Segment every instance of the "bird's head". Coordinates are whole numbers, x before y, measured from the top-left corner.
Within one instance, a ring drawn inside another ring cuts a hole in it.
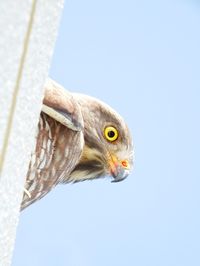
[[[131,135],[129,130],[122,117],[106,104],[94,98],[84,95],[72,94],[79,104],[82,112],[84,123],[84,146],[81,158],[71,175],[70,179],[75,182],[89,179],[93,179],[109,175],[113,177],[113,182],[117,182],[123,180],[128,176],[133,164],[133,147]]]

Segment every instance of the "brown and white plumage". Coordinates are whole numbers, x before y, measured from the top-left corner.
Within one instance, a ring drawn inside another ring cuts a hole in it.
[[[45,93],[42,110],[39,121],[37,134],[35,150],[32,155],[26,180],[25,191],[22,203],[21,208],[23,209],[44,196],[59,183],[75,182],[102,177],[106,175],[112,175],[115,181],[123,180],[127,176],[132,165],[133,148],[130,133],[123,119],[112,109],[107,105],[98,100],[85,95],[69,93],[58,84],[49,79],[45,86]],[[112,138],[116,132],[117,138]]]

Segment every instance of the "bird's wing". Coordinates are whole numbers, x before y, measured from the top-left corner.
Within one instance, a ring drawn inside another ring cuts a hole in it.
[[[72,94],[67,91],[60,85],[54,81],[50,79],[48,79],[45,85],[45,95],[43,101],[42,111],[62,124],[67,127],[75,131],[81,131],[83,127],[83,121],[80,109],[73,97]]]
[[[32,203],[46,195],[51,189],[61,182],[67,182],[70,174],[79,161],[82,151],[84,143],[82,130],[83,126],[83,120],[79,105],[75,101],[70,93],[65,91],[60,85],[49,79],[45,86],[45,96],[43,102],[43,106],[38,126],[38,130],[35,149],[32,155],[27,176],[24,195],[21,207],[23,209]]]

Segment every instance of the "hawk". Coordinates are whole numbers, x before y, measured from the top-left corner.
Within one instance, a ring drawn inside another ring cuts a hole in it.
[[[106,104],[94,98],[85,95],[67,92],[61,85],[50,79],[45,83],[45,93],[37,130],[35,150],[32,154],[28,170],[21,207],[23,209],[43,197],[58,184],[64,183],[75,182],[86,180],[90,180],[110,175],[113,177],[113,182],[121,181],[127,177],[133,164],[133,146],[130,132],[122,117]]]

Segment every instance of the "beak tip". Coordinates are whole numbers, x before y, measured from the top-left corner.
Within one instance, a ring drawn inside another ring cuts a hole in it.
[[[125,177],[126,178],[116,179],[116,178],[111,181],[111,183],[117,183],[122,181],[127,178]]]
[[[110,181],[113,183],[119,182],[122,181],[128,177],[129,173],[129,171],[122,168],[118,168],[118,169],[117,173],[113,173],[112,175],[114,179],[115,180]]]

